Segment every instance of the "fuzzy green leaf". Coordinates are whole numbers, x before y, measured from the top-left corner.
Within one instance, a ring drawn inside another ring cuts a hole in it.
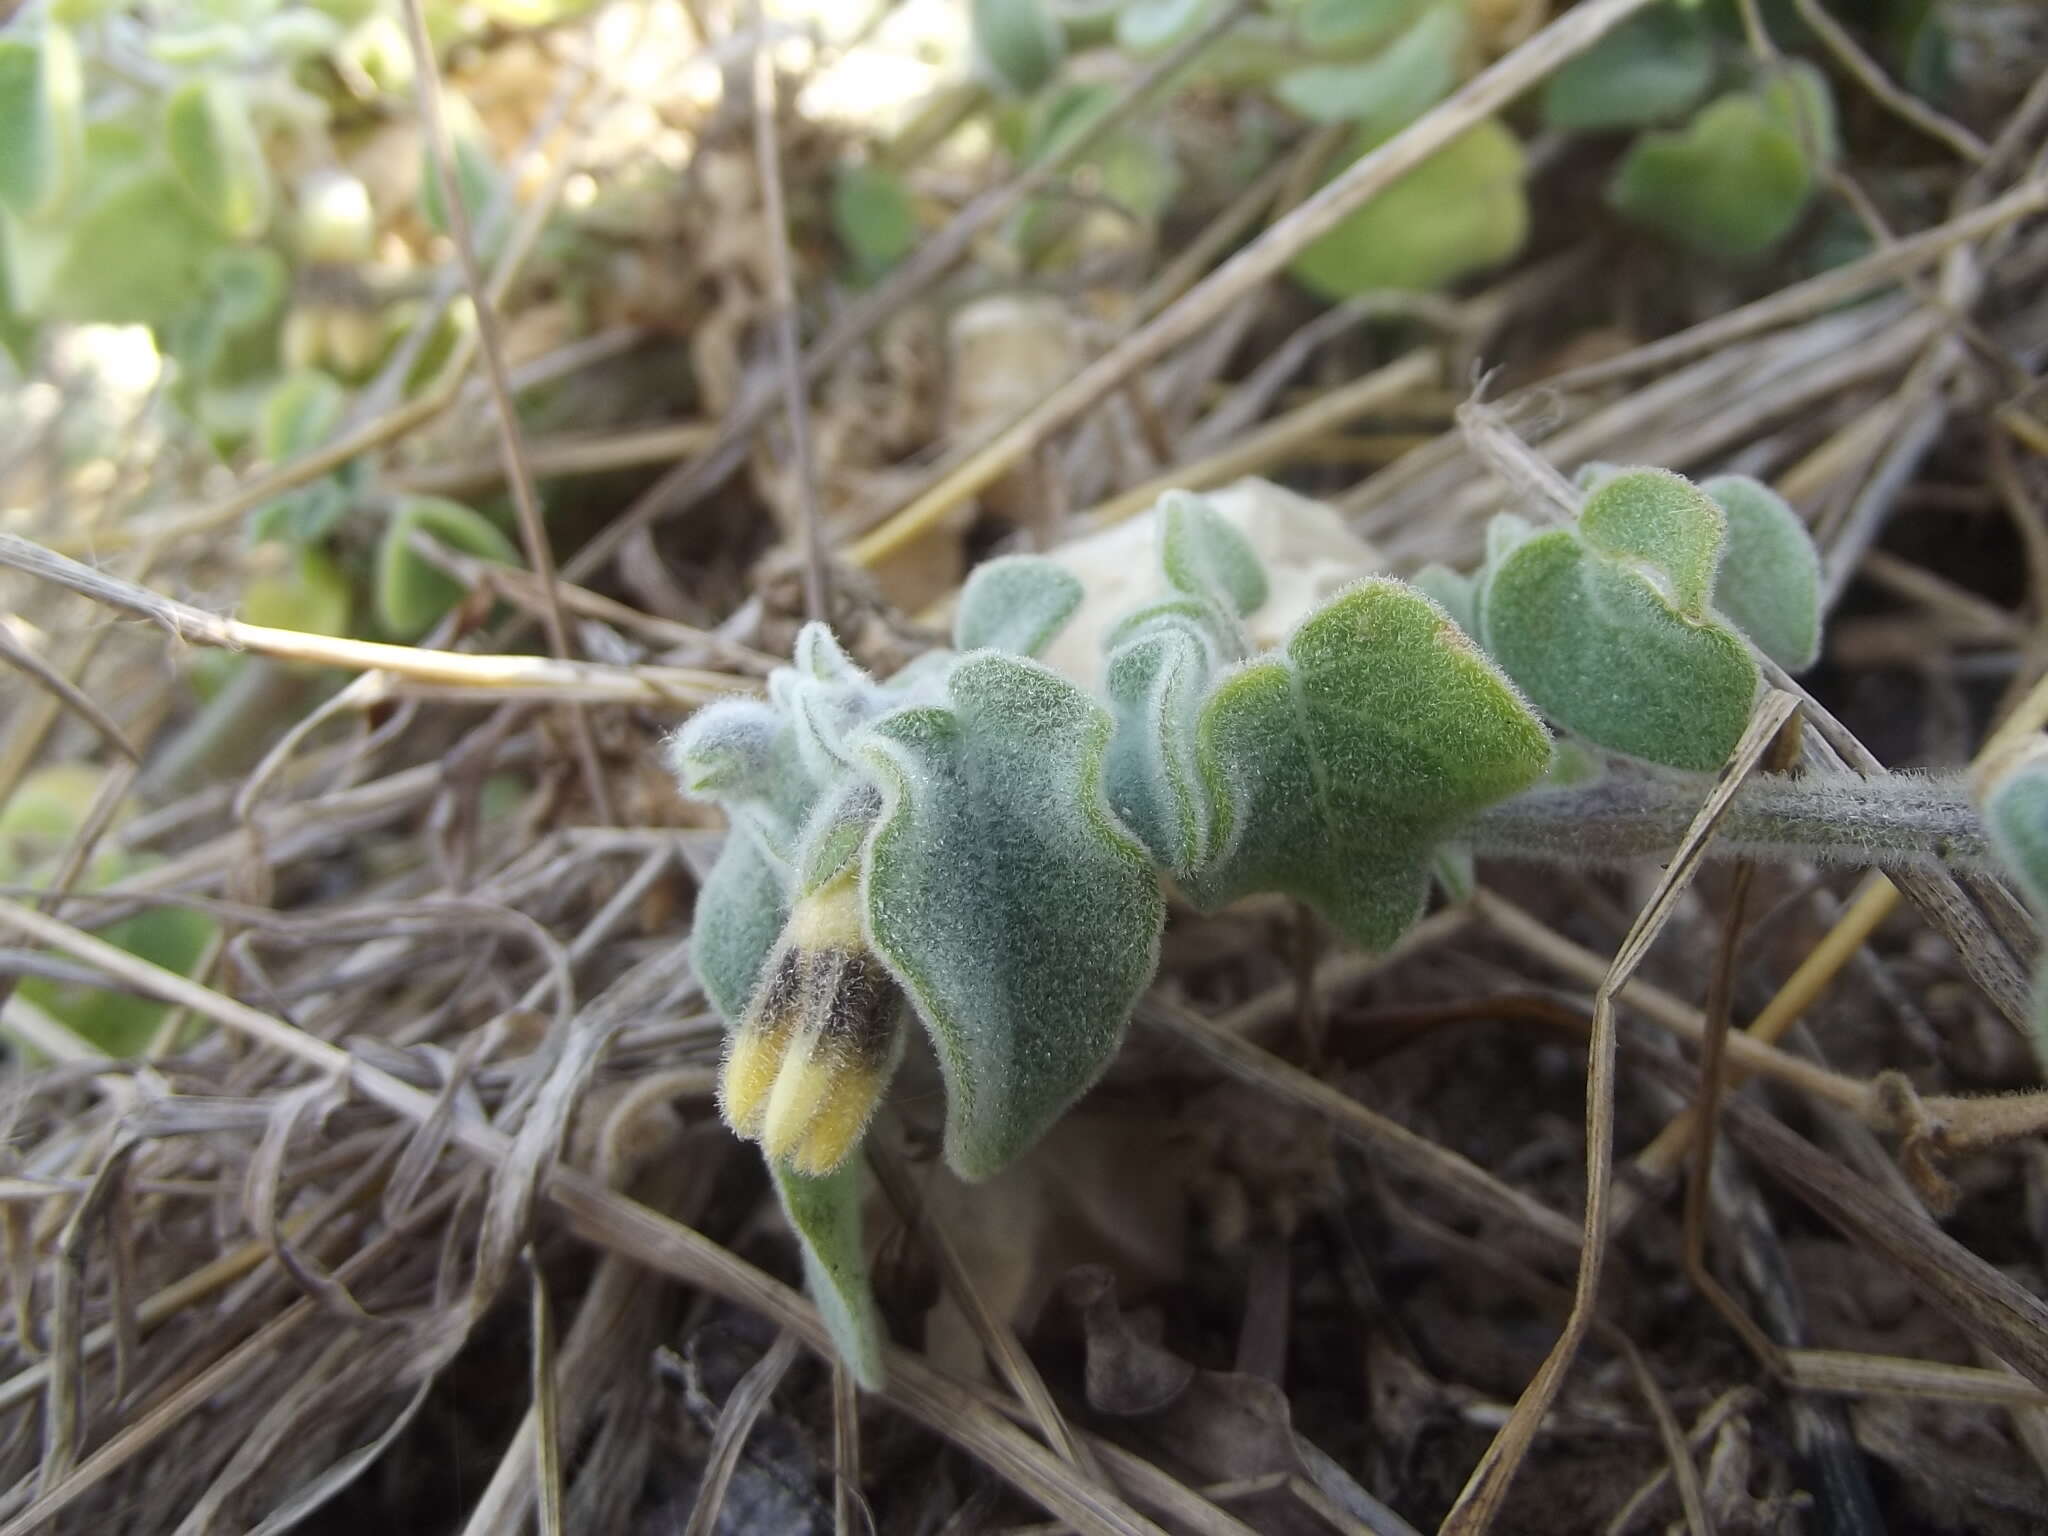
[[[1655,6],[1628,21],[1552,75],[1542,95],[1544,118],[1551,127],[1568,130],[1595,130],[1643,126],[1676,118],[1696,104],[1711,84],[1714,67],[1713,40],[1697,10],[1669,3]]]
[[[498,529],[469,507],[431,495],[399,497],[379,542],[377,556],[376,602],[379,619],[392,634],[408,641],[422,635],[465,595],[466,589],[411,548],[413,533],[424,533],[462,553],[514,566],[520,562],[517,550]]]
[[[1821,640],[1820,561],[1805,525],[1793,508],[1767,486],[1747,476],[1722,476],[1704,482],[1699,488],[1720,506],[1727,520],[1727,542],[1714,587],[1713,605],[1751,639],[1761,651],[1792,673],[1804,670],[1818,658]]]
[[[76,180],[83,155],[82,82],[76,49],[64,28],[48,24],[36,42],[20,37],[0,37],[0,204],[25,218],[48,218],[63,204]]]
[[[988,560],[977,567],[962,588],[955,619],[955,647],[962,651],[989,649],[1034,657],[1059,633],[1080,605],[1085,594],[1079,579],[1055,562],[1039,556],[1017,555]]]
[[[1490,564],[1482,585],[1480,622],[1488,649],[1535,704],[1555,722],[1610,750],[1685,769],[1712,771],[1732,750],[1746,724],[1759,678],[1744,642],[1708,606],[1726,524],[1718,505],[1681,478],[1658,470],[1631,470],[1604,480],[1588,500],[1577,527],[1532,535]]]
[[[190,380],[218,387],[251,382],[274,369],[276,361],[276,323],[290,287],[290,270],[276,250],[261,247],[223,247],[212,253],[207,263],[203,290],[196,304],[171,327],[162,344]]]
[[[348,391],[327,373],[309,369],[296,371],[283,377],[267,396],[262,411],[257,445],[265,458],[276,464],[284,464],[322,445],[339,426],[348,404]]]
[[[1270,587],[1264,566],[1249,540],[1203,496],[1183,490],[1170,490],[1161,496],[1156,507],[1161,567],[1168,583],[1180,592],[1217,601],[1227,612],[1244,618],[1266,603]]]
[[[1017,96],[1032,96],[1058,72],[1065,50],[1064,34],[1045,0],[970,0],[970,19],[975,52],[984,72],[1001,88]]]
[[[1467,635],[1476,636],[1475,599],[1475,583],[1473,579],[1437,562],[1416,571],[1412,584],[1425,595],[1442,607]]]
[[[757,699],[729,699],[701,708],[667,744],[667,762],[685,793],[718,805],[732,827],[714,866],[699,891],[691,933],[691,960],[707,995],[728,1025],[736,1027],[788,915],[799,834],[819,791],[801,760],[791,723],[779,710]]]
[[[1037,664],[989,651],[959,659],[946,678],[947,707],[904,708],[880,720],[860,739],[861,752],[883,789],[885,809],[865,852],[863,890],[870,939],[932,1034],[948,1090],[946,1159],[965,1178],[987,1178],[1026,1148],[1095,1080],[1115,1052],[1134,1002],[1152,974],[1163,909],[1156,876],[1144,850],[1111,815],[1103,790],[1103,765],[1111,732],[1110,717],[1073,684]]]
[[[1357,121],[1364,136],[1382,140],[1407,124],[1448,93],[1457,81],[1457,67],[1467,31],[1463,5],[1438,4],[1425,11],[1412,25],[1375,55],[1356,62],[1314,65],[1290,72],[1275,83],[1275,94],[1289,107],[1316,122]]]
[[[799,1239],[808,1290],[842,1360],[863,1388],[876,1391],[883,1381],[882,1347],[884,1332],[873,1298],[862,1238],[860,1159],[850,1158],[831,1174],[815,1177],[797,1172],[786,1164],[771,1163],[771,1171],[786,1216]]]
[[[1703,616],[1712,596],[1726,535],[1726,519],[1696,487],[1673,473],[1652,469],[1634,469],[1607,477],[1586,500],[1578,518],[1578,533],[1588,546],[1617,563],[1627,563],[1652,576],[1680,613],[1693,617]]]
[[[1437,846],[1471,814],[1534,783],[1550,760],[1549,735],[1511,687],[1441,609],[1403,582],[1374,578],[1340,596],[1306,620],[1281,654],[1228,675],[1209,697],[1198,727],[1202,771],[1219,811],[1221,855],[1188,886],[1200,903],[1212,908],[1254,891],[1281,891],[1307,902],[1354,942],[1375,950],[1394,942],[1421,911]]]
[[[1376,289],[1434,289],[1507,259],[1520,249],[1528,228],[1523,155],[1516,137],[1496,121],[1482,122],[1392,184],[1356,212],[1303,249],[1289,269],[1295,279],[1325,299],[1342,300]],[[1356,142],[1356,152],[1363,155],[1380,141],[1368,131]]]
[[[706,995],[728,1027],[737,1028],[768,957],[788,919],[790,908],[785,874],[770,863],[758,840],[742,827],[734,825],[698,892],[690,936],[690,960]]]
[[[165,149],[180,185],[202,216],[226,237],[242,241],[258,234],[268,225],[274,198],[274,186],[262,146],[241,95],[225,77],[208,76],[188,82],[167,99],[163,124]]]
[[[1983,798],[1983,819],[1994,846],[2039,916],[2048,919],[2048,755],[2038,745],[2002,771]]]
[[[1109,804],[1152,853],[1155,860],[1178,880],[1188,878],[1207,861],[1213,846],[1215,814],[1199,767],[1195,746],[1197,721],[1217,662],[1202,624],[1169,612],[1154,617],[1110,652],[1104,681],[1116,727],[1104,766]]]

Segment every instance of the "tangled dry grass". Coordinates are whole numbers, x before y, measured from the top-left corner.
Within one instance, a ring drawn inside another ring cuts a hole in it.
[[[898,1332],[885,1393],[861,1400],[833,1369],[756,1165],[709,1102],[721,1039],[683,946],[697,877],[719,837],[662,777],[655,745],[695,703],[758,685],[808,606],[882,666],[927,643],[913,610],[993,541],[1079,532],[1139,511],[1160,487],[1280,472],[1336,503],[1397,570],[1472,559],[1487,516],[1588,458],[1769,477],[1812,521],[1836,610],[1826,670],[1751,732],[1753,764],[1797,706],[1810,762],[1961,763],[2048,721],[2048,433],[2038,379],[2048,348],[2048,39],[2022,15],[1998,20],[2036,68],[1990,85],[1964,126],[1865,78],[1845,178],[1914,146],[1887,197],[1871,255],[1820,274],[1720,292],[1553,221],[1523,264],[1472,295],[1308,311],[1271,280],[1310,236],[1461,129],[1527,89],[1642,0],[1590,0],[1562,12],[1412,127],[1314,193],[1315,134],[1167,251],[1107,272],[1051,385],[963,425],[922,297],[1060,165],[957,187],[951,218],[894,277],[827,314],[775,209],[814,205],[828,149],[743,27],[716,44],[756,109],[707,118],[689,195],[717,211],[681,282],[628,241],[633,333],[522,364],[498,345],[520,315],[522,262],[615,95],[572,31],[555,40],[557,124],[495,273],[453,263],[443,292],[483,295],[473,378],[364,420],[330,448],[182,506],[142,468],[115,480],[107,511],[6,536],[22,664],[51,686],[15,697],[0,784],[47,755],[113,763],[57,881],[0,899],[10,974],[77,974],[175,1004],[143,1059],[111,1061],[14,998],[1,1176],[0,1530],[804,1531],[1503,1531],[2035,1530],[2048,1523],[2048,1167],[2024,995],[2037,937],[1991,879],[1703,869],[1714,803],[1666,869],[1615,875],[1498,869],[1382,957],[1333,953],[1285,906],[1173,917],[1161,979],[1113,1076],[1035,1158],[982,1194],[963,1194],[932,1157],[930,1080],[914,1063],[877,1156],[879,1285]],[[220,617],[233,563],[215,543],[251,506],[368,452],[395,482],[571,481],[579,536],[555,573],[528,496],[529,573],[427,547],[474,595],[417,648],[317,638]],[[288,727],[254,709],[195,733],[177,662],[195,645],[255,653],[303,704],[309,666],[352,675]],[[222,936],[193,981],[155,970],[92,932],[156,902],[209,912]],[[529,438],[510,405],[537,378],[584,376],[603,422]],[[686,334],[699,412],[678,423],[639,402],[664,329]],[[101,841],[162,860],[90,895],[73,887]],[[1141,110],[1171,59],[1123,80],[1123,111]],[[1724,1151],[1679,1199],[1704,1123]],[[1012,531],[985,510],[1009,500],[1037,509]],[[1482,365],[1491,404],[1459,412]]]

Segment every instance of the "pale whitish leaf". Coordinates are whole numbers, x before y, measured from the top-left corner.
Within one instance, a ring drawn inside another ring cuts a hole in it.
[[[1685,769],[1711,771],[1727,757],[1746,725],[1759,677],[1743,641],[1708,608],[1726,522],[1715,502],[1679,477],[1660,470],[1630,470],[1604,480],[1589,497],[1576,527],[1527,536],[1490,565],[1479,593],[1485,644],[1511,677],[1553,721],[1610,750]]]
[[[955,619],[955,647],[962,651],[989,649],[1035,657],[1059,633],[1081,603],[1084,594],[1080,581],[1062,566],[1041,556],[1013,555],[984,562],[976,568],[962,588]]]
[[[269,168],[243,95],[225,78],[209,76],[186,83],[165,102],[164,147],[180,184],[201,215],[226,237],[242,241],[261,233],[269,221],[275,191]]]
[[[49,217],[63,204],[76,180],[83,153],[82,88],[77,50],[66,30],[46,24],[39,39],[0,36],[0,205],[25,218]]]
[[[1202,770],[1219,813],[1221,853],[1187,887],[1208,908],[1256,891],[1280,891],[1305,901],[1354,942],[1376,950],[1394,942],[1420,912],[1437,848],[1471,814],[1536,782],[1550,759],[1549,735],[1506,681],[1441,609],[1403,582],[1375,578],[1343,594],[1305,621],[1280,654],[1227,675],[1211,695],[1200,718],[1198,745]]]
[[[884,792],[885,808],[863,858],[868,934],[931,1033],[948,1089],[946,1157],[963,1177],[987,1178],[1028,1146],[1095,1080],[1115,1052],[1134,1002],[1153,972],[1163,907],[1152,862],[1109,810],[1103,791],[1103,762],[1112,728],[1108,715],[1073,684],[1037,664],[990,651],[961,657],[947,676],[947,707],[905,708],[874,724],[858,744]]]
[[[883,1380],[882,1348],[884,1333],[872,1294],[862,1237],[860,1161],[856,1156],[822,1178],[805,1175],[784,1164],[770,1163],[783,1209],[800,1242],[808,1290],[842,1360],[863,1388],[878,1390]]]
[[[1821,636],[1819,559],[1805,525],[1794,510],[1769,487],[1747,476],[1722,476],[1703,482],[1699,488],[1720,506],[1727,520],[1727,542],[1714,587],[1714,606],[1748,636],[1762,652],[1791,672],[1803,671],[1818,658]]]
[[[1351,63],[1314,65],[1289,73],[1276,82],[1275,91],[1281,100],[1301,114],[1319,122],[1357,121],[1363,138],[1383,139],[1410,122],[1447,93],[1456,82],[1458,56],[1464,42],[1466,25],[1463,6],[1438,4],[1423,13],[1407,30],[1373,57]]]

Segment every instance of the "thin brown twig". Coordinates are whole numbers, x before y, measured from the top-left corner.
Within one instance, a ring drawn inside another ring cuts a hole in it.
[[[1498,1515],[1512,1481],[1556,1395],[1594,1317],[1606,1246],[1613,1131],[1616,1034],[1615,1001],[1702,865],[1703,852],[1741,780],[1760,762],[1772,739],[1797,706],[1793,697],[1773,689],[1755,706],[1749,726],[1684,840],[1616,955],[1595,996],[1593,1033],[1588,1048],[1587,1097],[1587,1189],[1585,1222],[1572,1310],[1556,1343],[1466,1483],[1440,1529],[1444,1536],[1480,1536]]]
[[[558,660],[575,656],[555,579],[555,561],[538,500],[504,352],[497,307],[478,254],[472,222],[455,169],[456,150],[443,107],[443,86],[438,58],[430,40],[423,0],[405,0],[404,6],[413,56],[419,116],[428,142],[432,170],[474,312],[477,339],[492,400],[499,443],[526,557],[543,593],[543,626],[549,649]],[[588,795],[600,821],[609,825],[616,820],[588,717],[578,700],[567,701],[571,738]]]
[[[802,366],[778,128],[779,82],[759,0],[751,0],[748,13],[755,35],[752,64],[752,106],[756,168],[767,239],[768,298],[782,392],[785,424],[791,440],[791,469],[794,476],[803,558],[803,577],[806,617],[817,622],[829,617],[829,581],[806,384]]]

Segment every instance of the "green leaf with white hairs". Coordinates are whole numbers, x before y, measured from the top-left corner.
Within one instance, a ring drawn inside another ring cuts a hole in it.
[[[1742,639],[1709,606],[1727,524],[1719,507],[1695,486],[1663,470],[1629,470],[1604,480],[1587,500],[1576,527],[1533,534],[1490,563],[1482,585],[1480,621],[1488,649],[1532,701],[1555,722],[1610,750],[1687,770],[1717,769],[1742,735],[1758,684],[1757,670]]]
[[[1432,563],[1418,570],[1413,577],[1413,585],[1426,596],[1443,608],[1467,635],[1476,637],[1475,598],[1475,580],[1442,564]]]
[[[786,873],[770,862],[757,838],[737,822],[730,830],[711,869],[699,887],[689,941],[691,964],[706,995],[728,1027],[738,1027],[769,955],[787,922],[790,908]]]
[[[165,104],[163,124],[165,150],[182,188],[202,216],[225,237],[241,241],[259,235],[269,222],[274,200],[274,185],[264,151],[242,94],[227,77],[209,76],[190,81],[172,94]]]
[[[39,39],[0,36],[0,205],[25,219],[49,218],[61,208],[76,183],[83,157],[82,78],[75,46],[65,28],[46,24]]]
[[[932,1035],[948,1091],[945,1156],[956,1171],[973,1180],[990,1176],[1024,1150],[1096,1079],[1114,1054],[1136,999],[1153,974],[1163,910],[1157,877],[1144,850],[1110,812],[1102,780],[1112,721],[1080,688],[1042,666],[991,651],[961,657],[947,676],[945,707],[905,708],[875,723],[857,744],[883,791],[884,811],[865,849],[863,889],[868,935]]]
[[[1040,556],[1011,555],[984,562],[975,569],[962,588],[954,623],[955,647],[962,651],[988,649],[1034,657],[1058,635],[1079,607],[1085,594],[1079,579],[1058,563]]]
[[[2048,922],[2048,748],[2038,742],[1999,774],[1982,798],[1983,819],[1995,850],[2018,880],[2022,890],[2040,918]]]
[[[1156,507],[1161,568],[1169,585],[1181,592],[1214,600],[1235,617],[1245,617],[1264,605],[1269,593],[1268,577],[1260,558],[1243,532],[1217,511],[1207,497],[1183,490],[1171,490],[1162,495]]]
[[[854,1156],[830,1174],[818,1178],[798,1172],[786,1164],[769,1164],[786,1217],[799,1239],[807,1287],[840,1357],[863,1388],[876,1391],[882,1384],[884,1331],[874,1302],[862,1234],[862,1161]]]
[[[1177,879],[1185,879],[1205,864],[1213,848],[1214,813],[1196,756],[1196,725],[1218,661],[1202,624],[1175,613],[1156,614],[1110,652],[1104,681],[1116,726],[1104,767],[1109,804],[1152,853],[1155,860]]]
[[[1207,908],[1259,891],[1280,891],[1305,901],[1355,943],[1378,950],[1395,941],[1421,911],[1438,846],[1470,815],[1535,783],[1550,760],[1550,736],[1515,691],[1441,609],[1404,582],[1375,578],[1347,591],[1307,619],[1283,651],[1226,676],[1207,700],[1197,730],[1201,767],[1219,814],[1220,853],[1186,888]]]
[[[820,789],[803,764],[791,724],[782,712],[758,699],[720,700],[699,710],[667,744],[666,758],[684,793],[719,806],[731,827],[715,864],[699,890],[690,939],[692,963],[708,996],[728,1025],[737,1025],[788,915],[801,834]]]
[[[1002,89],[1016,96],[1031,96],[1055,76],[1065,55],[1064,35],[1046,0],[970,0],[970,22],[975,54],[984,73]]]
[[[1754,642],[1758,649],[1792,673],[1802,671],[1817,659],[1821,642],[1820,561],[1805,524],[1785,500],[1764,483],[1746,476],[1721,476],[1703,482],[1699,488],[1721,507],[1727,522],[1727,542],[1714,587],[1713,605]]]

